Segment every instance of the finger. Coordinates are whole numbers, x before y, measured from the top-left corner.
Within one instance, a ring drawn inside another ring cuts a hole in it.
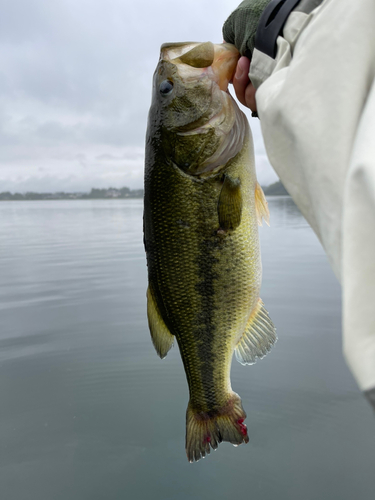
[[[257,112],[257,107],[255,98],[255,94],[256,90],[252,83],[251,84],[251,80],[245,90],[245,98],[246,106],[251,109],[252,112]]]
[[[245,92],[246,94],[246,89],[249,83],[249,79],[248,75],[250,64],[250,60],[246,57],[243,56],[238,60],[236,72],[233,78],[233,85],[238,99],[243,105],[247,106]]]

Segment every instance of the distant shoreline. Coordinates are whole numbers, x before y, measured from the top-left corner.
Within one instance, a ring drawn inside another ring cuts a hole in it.
[[[53,200],[79,200],[102,199],[108,200],[111,199],[143,199],[144,193],[143,189],[132,190],[126,187],[124,187],[119,189],[115,188],[102,189],[92,188],[89,193],[80,192],[70,193],[61,192],[51,193],[45,193],[29,192],[22,194],[23,193],[0,192],[0,201],[30,201]],[[282,183],[280,181],[263,188],[265,195],[270,196],[289,196],[289,194],[284,187]]]
[[[32,192],[22,193],[0,192],[0,201],[29,201],[52,200],[74,200],[97,199],[143,199],[143,189],[134,190],[124,187],[120,189],[114,188],[102,189],[92,188],[89,193],[80,192],[68,193],[63,192],[47,193],[42,193]]]

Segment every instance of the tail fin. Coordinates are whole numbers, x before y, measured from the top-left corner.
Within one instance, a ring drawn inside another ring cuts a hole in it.
[[[201,458],[210,453],[210,447],[215,450],[222,441],[226,441],[236,445],[248,442],[247,428],[244,422],[246,414],[243,409],[241,399],[236,393],[232,393],[229,400],[225,406],[219,409],[207,412],[196,412],[191,406],[190,401],[187,409],[186,428],[186,451],[189,462],[197,461]]]

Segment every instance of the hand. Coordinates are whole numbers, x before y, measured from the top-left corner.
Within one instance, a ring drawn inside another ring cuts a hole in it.
[[[256,90],[249,79],[248,75],[249,73],[250,61],[247,57],[243,56],[238,60],[236,72],[233,78],[233,84],[237,98],[243,105],[251,109],[253,113],[257,111],[256,103],[255,98],[255,94]]]

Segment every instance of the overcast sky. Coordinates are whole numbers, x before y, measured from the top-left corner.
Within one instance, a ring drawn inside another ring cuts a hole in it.
[[[123,187],[139,188],[143,186],[144,140],[148,109],[150,105],[152,75],[158,61],[160,45],[165,42],[190,41],[222,42],[221,25],[240,0],[173,0],[0,0],[0,191],[88,191],[92,187]],[[254,137],[258,177],[262,185],[278,180],[267,160],[257,119],[249,119]]]

